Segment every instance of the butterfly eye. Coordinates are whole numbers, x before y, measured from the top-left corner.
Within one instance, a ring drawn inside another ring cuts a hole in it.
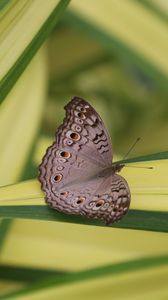
[[[60,156],[66,159],[68,159],[71,155],[69,152],[65,151],[61,151],[60,154]]]
[[[96,207],[100,207],[104,204],[104,200],[100,199],[102,200],[98,200],[96,204]]]
[[[56,174],[53,178],[55,182],[60,182],[63,176],[60,174]]]
[[[70,135],[70,138],[75,141],[78,141],[80,139],[80,135],[78,133],[74,132],[73,131]]]

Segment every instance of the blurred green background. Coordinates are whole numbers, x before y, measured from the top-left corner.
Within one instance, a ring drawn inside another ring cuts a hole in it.
[[[48,92],[49,98],[45,109],[45,113],[42,126],[42,133],[53,135],[57,127],[61,122],[64,115],[63,106],[75,95],[79,95],[90,101],[96,108],[101,115],[112,137],[115,153],[124,155],[132,143],[140,136],[142,140],[137,146],[132,154],[147,154],[153,152],[157,152],[166,150],[168,145],[167,136],[168,125],[167,118],[168,112],[167,97],[167,93],[152,76],[143,70],[134,63],[134,57],[126,56],[123,48],[121,52],[117,48],[111,49],[111,45],[112,41],[106,41],[107,45],[102,41],[103,37],[97,35],[91,23],[90,28],[86,20],[77,19],[75,14],[68,13],[52,33],[48,41],[49,84],[49,88]],[[155,38],[157,44],[157,35]]]

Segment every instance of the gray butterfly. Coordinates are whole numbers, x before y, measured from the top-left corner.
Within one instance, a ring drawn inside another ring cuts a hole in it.
[[[80,214],[92,218],[103,219],[108,224],[112,223],[121,219],[128,211],[130,203],[130,193],[128,185],[124,178],[116,174],[124,165],[112,164],[112,146],[110,137],[99,115],[88,102],[78,97],[74,97],[65,107],[66,113],[63,123],[58,129],[54,143],[48,148],[39,167],[39,179],[42,185],[42,189],[45,193],[45,199],[49,206],[59,211],[70,214]]]

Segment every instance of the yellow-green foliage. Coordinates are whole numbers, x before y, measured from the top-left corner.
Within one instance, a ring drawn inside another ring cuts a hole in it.
[[[51,0],[46,1],[13,0],[0,2],[0,100],[1,104],[0,109],[0,299],[45,299],[121,299],[135,300],[146,299],[168,299],[167,279],[168,275],[168,241],[167,237],[168,227],[168,185],[167,174],[168,164],[167,119],[168,107],[167,102],[168,90],[167,86],[168,78],[168,31],[167,18],[168,8],[166,1],[152,0],[135,1],[129,0],[97,0],[87,1]],[[121,173],[128,181],[131,191],[132,199],[130,212],[122,221],[107,228],[101,222],[63,214],[48,208],[44,200],[44,196],[37,178],[37,168],[46,149],[52,142],[56,128],[63,119],[63,105],[74,95],[81,95],[90,101],[103,118],[112,137],[115,160],[120,160],[137,137],[141,135],[142,139],[130,155],[134,158],[124,160],[126,166]],[[143,169],[144,165],[154,169]],[[47,38],[44,46],[39,50]]]

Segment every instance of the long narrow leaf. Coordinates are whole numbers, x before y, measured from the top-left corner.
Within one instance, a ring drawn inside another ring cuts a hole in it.
[[[67,215],[51,209],[45,206],[37,205],[38,206],[32,205],[34,206],[1,206],[0,213],[0,217],[9,218],[15,218],[32,219],[65,222],[80,224],[100,226],[105,226],[103,222],[96,220],[88,219],[81,216],[71,215]],[[168,232],[168,212],[161,212],[151,211],[145,212],[147,211],[130,210],[127,216],[123,220],[118,223],[112,224],[111,227],[122,228],[136,229],[141,230],[145,230],[163,232]]]
[[[154,169],[150,170],[131,168],[124,168],[122,173],[129,183],[132,197],[131,208],[132,209],[126,218],[116,225],[111,225],[116,227],[161,231],[167,232],[168,226],[167,218],[168,214],[168,203],[167,199],[168,195],[167,180],[166,173],[167,175],[167,160],[153,161]],[[11,217],[36,219],[61,221],[84,224],[102,225],[102,223],[98,221],[94,221],[84,218],[76,216],[69,216],[50,209],[45,205],[44,196],[40,188],[40,184],[35,180],[32,180],[24,182],[15,185],[11,185],[0,188],[0,203],[1,207],[0,216],[7,218]]]
[[[12,224],[12,220],[8,219],[3,219],[2,221],[1,219],[0,226],[0,250],[1,250],[5,241],[5,239],[9,229]]]
[[[49,0],[42,3],[40,0],[32,1],[21,1],[12,1],[6,12],[5,10],[5,18],[3,15],[3,9],[1,12],[2,21],[1,22],[1,29],[0,33],[1,45],[1,54],[0,61],[1,65],[0,78],[0,103],[9,92],[32,58],[36,52],[45,40],[50,32],[52,30],[64,11],[70,0],[60,0],[62,1]],[[34,17],[34,12],[37,12],[40,11],[40,15],[38,12]],[[26,28],[26,35],[23,29]],[[17,37],[17,43],[16,40],[16,35]]]
[[[17,83],[14,88],[6,99],[2,104],[0,108],[0,183],[1,185],[11,183],[18,179],[22,171],[38,129],[43,110],[46,90],[46,62],[45,49],[43,49],[32,62],[26,71]]]
[[[19,299],[24,296],[24,299],[34,299],[34,295],[37,299],[41,299],[47,295],[43,294],[47,288],[48,293],[47,296],[51,292],[51,298],[53,294],[53,287],[57,295],[57,289],[60,285],[64,285],[66,287],[67,284],[71,284],[81,282],[81,283],[86,281],[95,280],[99,278],[102,280],[109,276],[112,284],[113,277],[114,279],[117,275],[121,276],[117,278],[122,281],[121,275],[126,273],[128,277],[128,274],[135,277],[136,272],[144,272],[149,269],[150,272],[154,272],[155,268],[160,267],[158,266],[168,265],[168,256],[161,257],[145,258],[124,262],[110,265],[101,267],[97,267],[92,269],[65,275],[58,277],[57,275],[47,280],[40,282],[36,284],[33,284],[25,288],[24,288],[17,292],[8,294],[3,296],[3,299],[7,299],[11,297],[13,299]],[[51,291],[49,289],[50,287]]]
[[[30,268],[16,267],[5,265],[1,265],[0,270],[0,279],[11,280],[15,281],[17,280],[18,281],[30,283],[38,282],[42,280],[46,279],[50,277],[56,276],[61,277],[61,276],[66,274],[67,272],[59,270],[51,270]]]

